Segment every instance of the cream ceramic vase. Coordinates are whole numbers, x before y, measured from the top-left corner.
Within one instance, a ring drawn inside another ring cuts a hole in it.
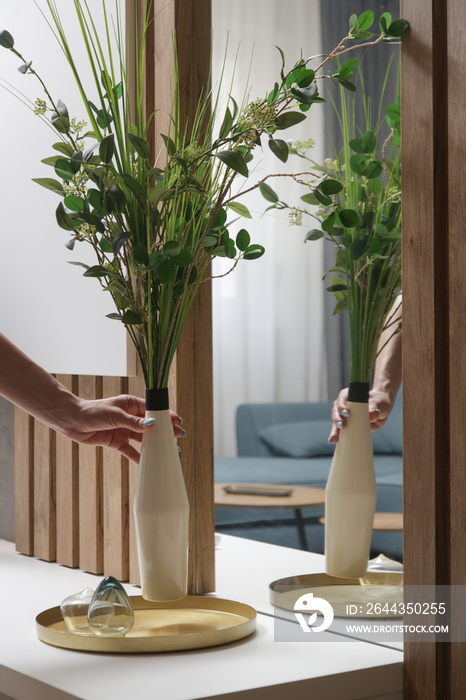
[[[156,389],[146,391],[146,418],[154,418],[155,422],[150,431],[146,432],[143,438],[134,505],[137,546],[143,598],[150,601],[166,601],[180,599],[186,595],[189,524],[189,505],[168,405],[168,389]]]
[[[325,553],[327,574],[338,577],[362,577],[366,572],[369,557],[376,501],[376,486],[368,402],[369,384],[350,383],[348,399],[348,409],[350,414],[345,427],[340,433],[326,488],[325,525]]]

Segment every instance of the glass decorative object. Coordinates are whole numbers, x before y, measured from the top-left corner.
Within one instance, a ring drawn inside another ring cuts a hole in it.
[[[104,578],[95,591],[89,606],[87,618],[90,630],[96,635],[101,636],[123,636],[130,631],[134,623],[134,614],[130,599],[120,582],[112,576]]]
[[[360,578],[360,584],[364,587],[364,591],[369,595],[376,596],[383,595],[389,593],[400,593],[403,589],[403,564],[394,560],[390,559],[381,553],[379,556],[369,561],[366,574]]]
[[[64,599],[60,607],[63,618],[69,631],[76,634],[90,634],[91,632],[89,628],[87,616],[90,603],[94,593],[93,589],[86,587],[85,589]]]

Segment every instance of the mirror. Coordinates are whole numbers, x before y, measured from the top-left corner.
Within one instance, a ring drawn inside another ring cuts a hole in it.
[[[231,275],[227,261],[215,261],[213,286],[214,388],[216,481],[257,481],[287,483],[286,476],[278,472],[280,460],[236,460],[235,412],[240,404],[312,402],[332,401],[349,380],[349,344],[344,315],[333,316],[334,296],[326,293],[322,277],[334,262],[334,249],[321,241],[303,244],[308,228],[290,225],[289,210],[264,212],[269,204],[255,191],[244,200],[253,214],[253,221],[241,219],[230,226],[249,229],[253,241],[265,245],[266,255],[257,261],[242,261]],[[218,0],[213,4],[213,53],[214,83],[220,76],[226,41],[229,67],[237,61],[233,95],[240,104],[247,83],[251,100],[267,94],[277,78],[281,63],[276,45],[284,51],[289,69],[301,54],[306,58],[334,48],[347,33],[349,16],[369,9],[363,0],[340,0],[332,3],[298,0],[283,3],[264,0],[230,2]],[[292,510],[282,514],[291,535],[282,539],[273,517],[264,517],[264,511],[239,509],[235,520],[231,509],[217,509],[217,525],[226,532],[293,546],[301,546]],[[313,105],[306,121],[286,132],[286,139],[316,141],[309,156],[320,163],[326,156],[326,131],[335,139],[338,128],[332,106]],[[390,56],[398,51],[398,47],[383,45],[371,49],[364,66],[365,90],[377,110],[382,86]],[[292,156],[284,166],[264,145],[262,157],[255,160],[255,176],[247,186],[271,173],[300,172],[306,169],[299,158]],[[287,176],[267,180],[284,201],[298,203],[301,191]],[[389,0],[370,7],[378,18],[384,11],[399,17],[399,0]],[[395,101],[397,82],[396,64],[391,71],[386,92],[388,103]],[[312,528],[324,510],[305,511]],[[310,550],[322,551],[322,536],[311,537]],[[330,406],[325,403],[320,421],[326,420],[330,432]],[[307,484],[308,477],[304,472],[300,481],[291,483]],[[318,485],[325,486],[326,476],[323,472]],[[401,505],[401,484],[397,496]]]

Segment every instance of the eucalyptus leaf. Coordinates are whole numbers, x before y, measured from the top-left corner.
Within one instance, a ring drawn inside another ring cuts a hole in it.
[[[343,185],[339,181],[332,179],[327,179],[320,183],[319,190],[325,195],[333,195],[338,193],[343,190]]]
[[[322,227],[323,231],[327,232],[331,231],[335,223],[336,218],[336,214],[337,213],[333,212],[322,222]]]
[[[316,196],[313,192],[311,192],[301,196],[301,200],[307,204],[312,205],[314,206],[319,204],[320,203]]]
[[[2,30],[1,32],[0,30],[0,46],[1,46],[7,49],[12,49],[14,46],[14,40],[11,34],[6,30]]]
[[[73,221],[69,215],[65,212],[64,206],[62,202],[60,202],[55,212],[58,225],[65,230],[72,231],[74,230],[74,226]]]
[[[174,263],[179,267],[186,267],[191,264],[193,260],[193,256],[191,252],[187,249],[181,249],[180,254],[175,257],[171,258]]]
[[[105,193],[104,198],[104,207],[109,211],[113,211],[114,208],[118,211],[121,211],[125,205],[126,201],[126,197],[121,189],[118,185],[111,185]],[[113,204],[110,207],[110,201]]]
[[[266,201],[273,203],[279,202],[279,198],[277,194],[268,184],[263,182],[259,186],[259,190],[262,195]]]
[[[176,267],[174,263],[170,260],[166,259],[160,266],[157,270],[157,274],[159,281],[163,284],[168,284],[174,281],[176,274]]]
[[[280,94],[280,88],[277,82],[276,82],[273,89],[269,94],[267,98],[267,103],[269,106],[275,103],[277,100]]]
[[[216,154],[217,158],[227,165],[227,167],[237,172],[245,177],[248,177],[249,173],[247,165],[242,155],[237,151],[228,150],[226,151],[221,151]]]
[[[333,203],[331,198],[323,193],[319,188],[314,188],[313,193],[318,202],[319,203],[325,206],[329,206]]]
[[[83,274],[83,276],[87,277],[91,277],[102,278],[111,275],[111,272],[106,268],[99,265],[95,265],[88,268]]]
[[[79,212],[83,212],[84,210],[85,203],[83,199],[77,196],[73,195],[67,195],[64,199],[64,205],[72,211]]]
[[[252,260],[257,259],[263,256],[265,252],[265,248],[261,245],[257,244],[249,245],[243,255],[244,259],[248,260]]]
[[[179,256],[181,252],[181,248],[179,243],[175,240],[168,240],[164,245],[162,249],[163,254],[168,257],[175,257]]]
[[[163,139],[169,156],[173,156],[176,152],[176,148],[175,144],[172,139],[168,136],[164,134],[161,134],[162,139]]]
[[[139,244],[133,245],[132,249],[135,261],[139,264],[145,266],[149,265],[149,254],[145,245],[141,243],[137,243]]]
[[[357,212],[351,209],[345,209],[337,212],[341,223],[345,228],[353,228],[359,226],[359,216]]]
[[[55,155],[57,156],[53,156],[42,159],[41,162],[47,165],[54,167],[56,162],[60,157],[59,155]]]
[[[319,229],[312,229],[306,234],[305,238],[305,242],[310,241],[315,241],[323,238],[324,237],[324,233],[323,232],[318,230]]]
[[[276,139],[270,138],[268,142],[269,147],[273,154],[281,161],[285,163],[287,162],[289,154],[289,149],[288,145],[285,140],[280,139]]]
[[[249,233],[245,229],[241,229],[238,233],[236,237],[236,244],[239,250],[243,252],[246,251],[250,244],[250,237]]]
[[[219,138],[222,139],[226,138],[230,132],[233,125],[233,117],[229,108],[227,106],[223,122],[220,128],[219,134]]]
[[[302,87],[292,87],[290,91],[297,101],[307,105],[311,105],[316,102],[319,97],[317,85],[314,81],[309,87],[300,88]]]
[[[33,181],[45,188],[54,192],[58,194],[63,195],[64,193],[64,189],[62,184],[56,180],[52,178],[33,178]]]
[[[134,311],[128,310],[123,313],[122,319],[121,317],[122,322],[126,325],[140,325],[144,320],[142,316]]]
[[[149,145],[147,141],[141,137],[135,134],[127,133],[127,137],[131,144],[134,149],[139,156],[145,159],[150,159],[151,157],[150,149]]]
[[[106,238],[102,237],[99,242],[100,249],[104,252],[107,253],[112,253],[113,251],[111,243]]]
[[[61,141],[60,141],[52,145],[54,149],[70,157],[74,154],[74,149],[71,144],[66,143]]]
[[[229,204],[229,208],[234,212],[242,217],[251,219],[253,217],[252,216],[248,208],[243,204],[239,202],[232,202]]]
[[[387,12],[384,12],[381,16],[379,20],[379,27],[382,33],[388,34],[388,28],[389,26],[392,22],[392,17],[391,13]]]
[[[56,175],[66,181],[72,180],[75,173],[71,164],[69,160],[63,159],[61,158],[56,161],[55,166],[55,171]]]
[[[359,31],[366,31],[371,28],[374,22],[375,17],[373,11],[367,10],[362,13],[359,17],[358,22],[359,27]]]
[[[372,179],[376,178],[380,175],[382,171],[382,167],[383,167],[381,162],[377,160],[370,160],[368,164],[364,167],[361,174],[368,179]]]
[[[135,178],[131,176],[126,173],[122,173],[121,176],[124,184],[126,185],[136,198],[139,205],[145,212],[147,208],[147,195],[146,191],[142,185]]]
[[[409,28],[409,21],[400,18],[391,23],[388,29],[388,34],[393,37],[401,37]]]
[[[299,112],[284,112],[277,117],[274,121],[274,125],[276,129],[283,130],[287,129],[295,125],[300,123],[306,119],[306,115]]]
[[[99,154],[101,159],[103,163],[108,164],[110,163],[113,157],[115,150],[115,138],[113,133],[111,133],[103,138],[100,143],[99,150]]]

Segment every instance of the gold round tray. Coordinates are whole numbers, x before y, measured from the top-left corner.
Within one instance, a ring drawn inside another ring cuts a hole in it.
[[[77,634],[69,632],[63,619],[59,606],[41,612],[36,618],[37,633],[40,640],[49,644],[67,649],[96,652],[130,653],[161,652],[197,649],[225,644],[241,639],[253,633],[256,626],[256,611],[248,605],[224,599],[199,596],[187,596],[183,599],[166,603],[159,603],[147,601],[140,596],[130,596],[135,618],[133,628],[123,637],[112,637],[96,636],[92,634]]]
[[[356,604],[358,611],[358,617],[369,617],[374,618],[374,608],[378,611],[376,617],[401,617],[399,610],[399,605],[403,600],[403,574],[392,574],[391,583],[385,584],[375,583],[364,587],[357,578],[347,578],[333,577],[324,573],[308,574],[284,578],[273,582],[269,586],[269,593],[270,601],[274,606],[294,612],[295,602],[303,595],[312,592],[315,597],[323,598],[332,605],[335,617],[347,617],[355,614],[348,612],[348,604]],[[387,607],[384,612],[385,603]]]

